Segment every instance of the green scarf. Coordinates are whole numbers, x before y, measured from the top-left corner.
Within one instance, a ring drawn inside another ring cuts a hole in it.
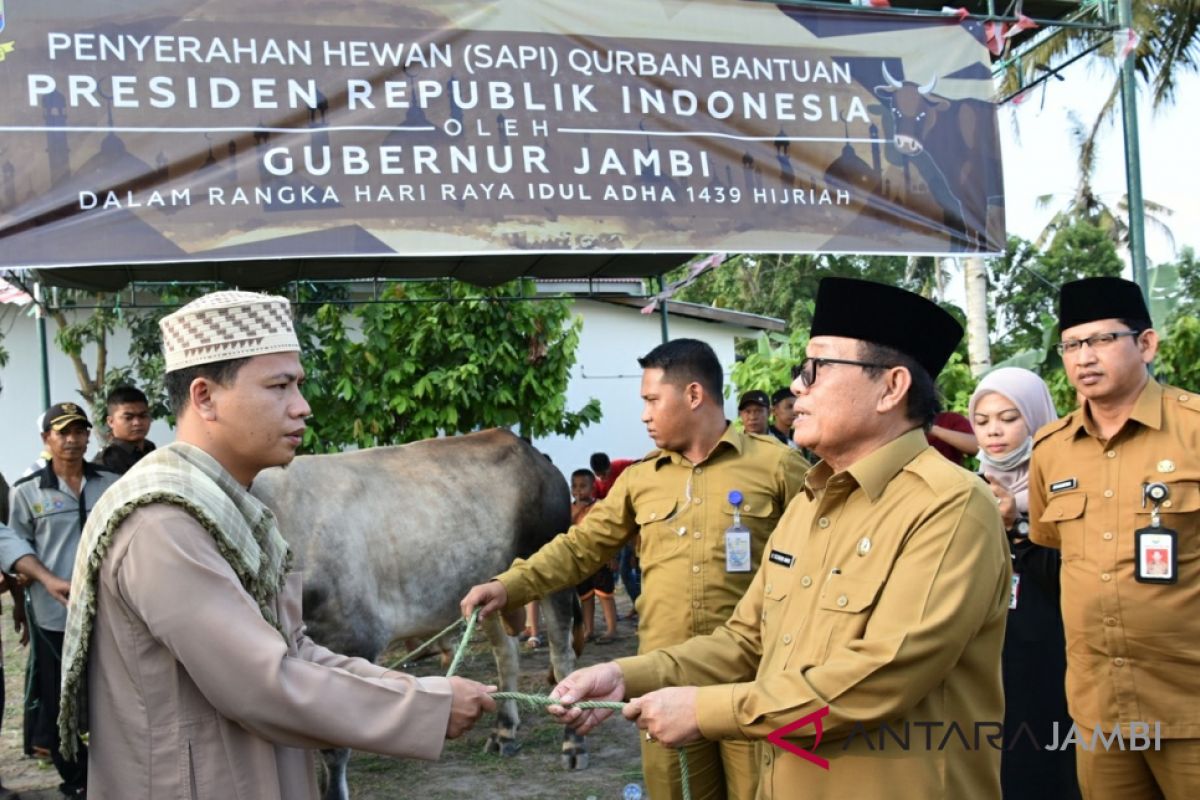
[[[245,591],[255,599],[265,620],[279,628],[271,603],[284,584],[291,558],[290,549],[278,530],[274,514],[242,486],[211,456],[195,446],[178,442],[147,455],[105,493],[89,515],[75,559],[64,641],[59,727],[62,755],[73,761],[79,736],[87,727],[80,711],[86,707],[88,653],[95,616],[99,571],[118,527],[135,509],[152,504],[169,504],[182,508],[213,536],[216,546],[237,575]]]

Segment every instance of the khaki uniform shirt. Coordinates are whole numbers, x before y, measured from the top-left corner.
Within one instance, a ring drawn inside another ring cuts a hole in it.
[[[623,472],[605,498],[597,502],[579,524],[554,539],[527,560],[518,559],[509,570],[497,577],[507,589],[510,608],[565,587],[575,585],[594,573],[620,550],[625,542],[640,533],[639,555],[643,589],[638,601],[640,650],[647,651],[714,631],[728,617],[750,583],[754,572],[734,573],[726,572],[725,532],[735,520],[728,496],[733,489],[742,493],[741,522],[751,531],[752,565],[759,565],[767,538],[802,483],[808,465],[797,452],[783,448],[770,437],[746,434],[730,425],[706,459],[695,465],[676,452],[655,451]]]
[[[1000,798],[1000,751],[983,740],[999,734],[1004,710],[1000,665],[1010,588],[1009,550],[995,500],[984,481],[944,459],[913,429],[838,474],[822,462],[815,467],[770,540],[768,556],[731,619],[715,633],[651,655],[619,660],[630,698],[667,685],[698,685],[697,720],[706,739],[758,740],[827,706],[822,740],[813,752],[830,762],[828,771],[763,740],[759,747],[759,800],[810,800],[901,796],[953,800]],[[814,728],[807,725],[787,738],[811,751]],[[882,723],[909,746],[878,730]]]
[[[1031,538],[1039,544],[1062,549],[1062,604],[1067,645],[1067,692],[1070,715],[1080,726],[1108,731],[1135,722],[1160,723],[1163,738],[1200,738],[1200,542],[1200,396],[1150,381],[1141,394],[1128,421],[1109,441],[1102,440],[1089,414],[1080,409],[1038,431],[1029,481]],[[1135,580],[1135,530],[1149,526],[1151,505],[1143,505],[1143,483],[1164,482],[1171,493],[1161,509],[1161,526],[1177,532],[1178,583],[1171,585],[1140,583]]]

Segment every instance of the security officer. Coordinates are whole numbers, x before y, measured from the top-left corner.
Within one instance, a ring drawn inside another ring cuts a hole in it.
[[[555,687],[554,696],[563,700],[636,698],[623,710],[652,739],[673,747],[702,739],[760,741],[758,800],[907,797],[941,800],[994,800],[1000,797],[1000,750],[985,737],[998,736],[1004,709],[1000,665],[1010,586],[1009,552],[995,498],[980,478],[950,463],[925,442],[924,432],[938,409],[934,380],[963,334],[953,317],[926,299],[891,286],[850,279],[827,278],[820,284],[805,362],[797,369],[795,438],[821,456],[768,543],[768,556],[730,619],[712,634],[670,648],[580,670]],[[551,708],[585,734],[606,712]]]
[[[1091,278],[1065,284],[1061,289],[1059,319],[1064,368],[1083,405],[1074,412],[1038,431],[1029,481],[1031,540],[1062,551],[1062,606],[1067,643],[1067,691],[1069,711],[1087,747],[1076,747],[1077,770],[1083,794],[1090,800],[1113,798],[1200,798],[1200,561],[1200,395],[1156,383],[1147,372],[1160,342],[1138,286],[1119,278]],[[1162,737],[1147,749],[1131,750],[1131,736],[1148,730]],[[1092,732],[1100,729],[1108,741],[1118,728],[1124,745],[1095,745]]]
[[[51,455],[47,465],[16,482],[12,490],[10,528],[0,528],[0,567],[6,572],[14,572],[33,581],[29,591],[32,610],[31,629],[36,685],[29,687],[40,699],[36,728],[50,745],[51,757],[64,783],[59,787],[67,797],[82,794],[86,784],[86,759],[66,762],[60,753],[57,722],[61,679],[61,656],[66,617],[66,605],[77,548],[87,515],[106,489],[118,479],[118,474],[84,461],[92,425],[81,407],[71,402],[52,405],[42,417],[42,440]]]
[[[770,408],[770,402],[765,392],[757,390],[751,390],[743,394],[739,400],[738,411],[745,432],[755,434],[768,434],[768,416]]]
[[[726,620],[750,583],[768,537],[803,480],[808,465],[797,452],[779,446],[771,437],[741,433],[725,419],[722,404],[723,371],[712,348],[699,340],[679,339],[660,345],[638,361],[642,368],[643,422],[658,449],[624,471],[610,491],[579,524],[491,582],[474,587],[462,601],[464,615],[478,606],[485,615],[502,608],[513,609],[532,599],[579,582],[611,558],[626,541],[639,534],[643,589],[638,601],[640,651],[646,652],[710,633]],[[754,796],[756,765],[753,748],[746,742],[704,743],[688,750],[692,795],[697,800],[748,800]],[[643,771],[651,799],[681,798],[677,754],[652,743],[642,741]]]

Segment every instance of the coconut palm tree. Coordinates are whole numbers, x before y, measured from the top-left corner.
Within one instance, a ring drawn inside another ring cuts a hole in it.
[[[1130,243],[1128,196],[1122,196],[1114,206],[1107,202],[1094,188],[1092,182],[1096,168],[1095,127],[1086,125],[1074,112],[1070,112],[1071,128],[1069,134],[1076,144],[1079,178],[1075,192],[1069,200],[1051,219],[1034,242],[1036,248],[1041,250],[1052,240],[1057,232],[1081,219],[1087,220],[1105,232],[1118,248],[1127,248]],[[1149,199],[1143,199],[1146,222],[1158,229],[1166,237],[1173,251],[1175,247],[1174,235],[1165,218],[1173,216],[1173,210]],[[1045,208],[1054,201],[1055,196],[1049,194],[1037,197],[1037,206]]]

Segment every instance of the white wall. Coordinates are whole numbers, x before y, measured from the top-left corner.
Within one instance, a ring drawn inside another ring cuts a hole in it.
[[[548,455],[565,475],[578,468],[587,468],[590,455],[598,451],[606,452],[612,459],[642,457],[654,447],[641,420],[640,380],[641,372],[636,360],[662,342],[660,314],[644,315],[637,309],[581,299],[577,304],[577,311],[584,323],[568,393],[568,409],[577,410],[591,397],[599,398],[603,415],[599,423],[584,428],[574,439],[558,436],[536,439],[534,444]],[[712,346],[725,370],[726,382],[735,359],[734,351],[735,337],[746,337],[755,333],[746,329],[726,324],[669,316],[670,338],[699,338]],[[734,401],[726,400],[726,414],[732,418],[737,415]]]
[[[46,408],[42,401],[41,363],[36,323],[28,309],[0,305],[0,331],[5,334],[3,344],[11,356],[8,365],[0,370],[3,391],[0,395],[0,470],[11,486],[37,457],[42,447],[35,421]],[[49,361],[51,403],[74,401],[86,407],[78,391],[78,382],[71,362],[54,344],[57,325],[49,318],[46,325]],[[110,364],[115,367],[127,366],[129,338],[125,331],[118,331],[109,343]],[[158,445],[169,443],[175,436],[164,422],[155,421],[148,437]],[[97,434],[87,455],[89,461],[99,450],[101,445]],[[94,347],[85,350],[85,361],[92,367],[95,362]]]
[[[556,436],[534,441],[566,473],[587,465],[591,452],[605,451],[613,458],[639,458],[653,447],[640,420],[641,406],[639,395],[641,372],[636,360],[661,342],[660,315],[641,315],[637,309],[581,299],[575,310],[585,320],[568,393],[568,407],[576,411],[593,396],[601,401],[602,422],[585,428],[574,440]],[[0,331],[10,355],[10,363],[0,371],[3,391],[0,395],[0,470],[11,485],[39,454],[41,446],[35,423],[45,409],[41,397],[41,367],[35,319],[23,309],[0,305]],[[752,331],[732,325],[670,316],[671,338],[698,338],[712,345],[727,373],[734,363],[734,337],[753,335]],[[55,323],[48,319],[51,402],[81,401],[71,361],[54,346]],[[109,356],[114,367],[127,364],[128,335],[121,331],[110,341]],[[174,440],[173,432],[163,421],[155,421],[149,437],[159,446]],[[101,447],[96,436],[88,456],[89,460]],[[94,364],[94,351],[85,353],[89,365]],[[727,415],[735,415],[732,402],[727,402]]]

